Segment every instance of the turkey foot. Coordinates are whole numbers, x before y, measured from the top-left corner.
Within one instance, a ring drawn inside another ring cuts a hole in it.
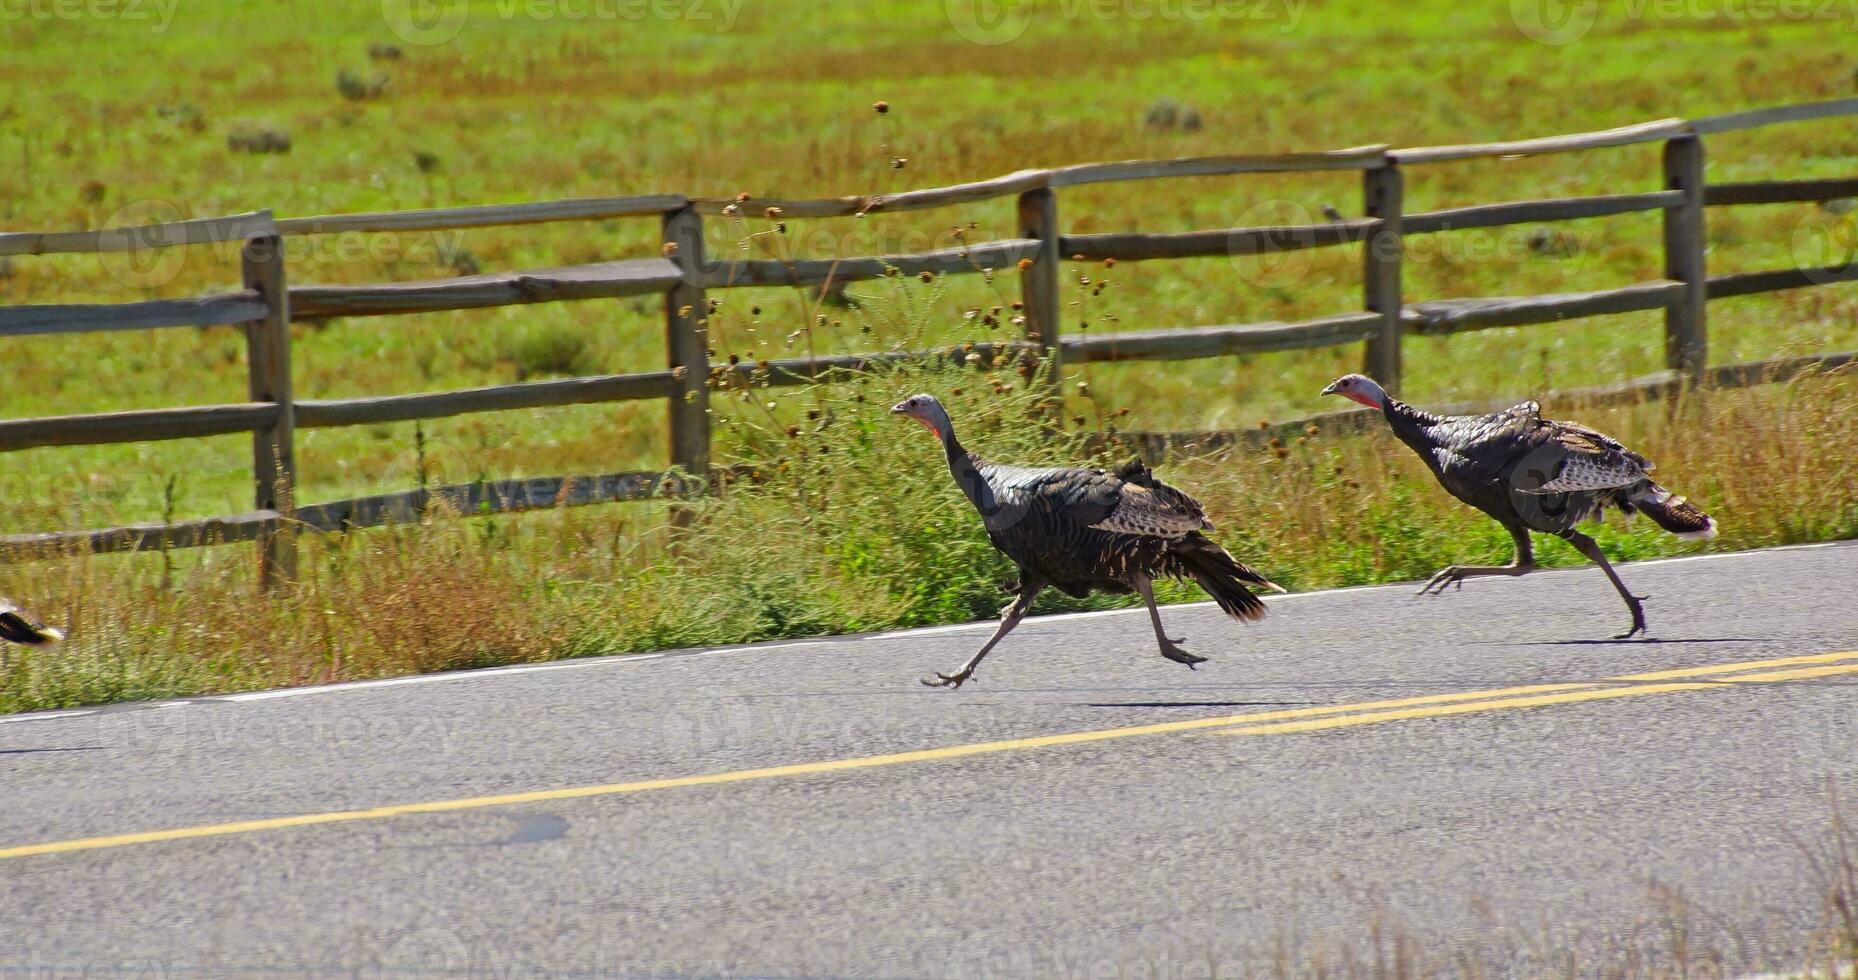
[[[920,684],[931,687],[950,687],[958,689],[963,683],[971,679],[972,675],[972,669],[962,669],[951,675],[936,672],[933,677],[920,678]]]
[[[1622,593],[1632,614],[1633,622],[1630,630],[1612,637],[1617,640],[1624,640],[1646,631],[1646,624],[1642,604],[1650,596],[1638,596]]]
[[[1617,640],[1628,639],[1647,630],[1642,603],[1650,596],[1636,596],[1630,592],[1593,539],[1579,532],[1569,531],[1560,535],[1580,552],[1598,565],[1630,610],[1633,622],[1629,630],[1613,638]]]
[[[961,685],[971,679],[977,667],[988,654],[1028,613],[1037,597],[1044,589],[1043,582],[1030,577],[1023,577],[1016,585],[1018,593],[1014,601],[1003,608],[1001,621],[992,637],[960,668],[952,674],[937,672],[931,677],[920,678],[920,683],[930,687],[945,687],[958,689]]]
[[[1208,658],[1192,654],[1176,645],[1181,641],[1164,637],[1160,649],[1161,655],[1167,659],[1175,662],[1187,665],[1190,669],[1194,669],[1196,664],[1206,662]]]
[[[1515,577],[1525,575],[1534,569],[1533,562],[1519,563],[1503,566],[1448,566],[1437,573],[1419,590],[1418,595],[1442,595],[1447,588],[1454,587],[1461,591],[1464,579],[1476,577],[1495,576]]]

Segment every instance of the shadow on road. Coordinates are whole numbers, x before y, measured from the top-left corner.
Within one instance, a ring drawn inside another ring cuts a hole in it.
[[[1477,645],[1517,646],[1624,646],[1674,644],[1723,644],[1771,642],[1771,639],[1757,638],[1661,638],[1645,637],[1623,639],[1609,638],[1587,639],[1576,639],[1514,643],[1491,641]]]

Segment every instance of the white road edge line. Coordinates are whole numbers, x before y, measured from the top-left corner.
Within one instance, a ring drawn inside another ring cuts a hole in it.
[[[254,702],[379,688],[489,678],[516,674],[641,663],[655,660],[783,650],[836,645],[867,639],[903,639],[988,630],[997,625],[993,619],[969,623],[775,643],[733,645],[715,648],[592,657],[541,664],[479,669],[201,697],[162,703],[156,706],[176,706],[194,702]],[[1743,551],[1673,557],[1626,563],[1622,568],[1771,555],[1775,553],[1836,547],[1850,542],[1822,542]],[[1413,582],[1381,585],[1345,587],[1265,597],[1267,604],[1376,591],[1412,590]],[[1142,606],[1120,609],[1055,614],[1027,619],[1026,627],[1146,613]],[[0,716],[0,724],[82,717],[106,709],[86,708],[5,716]],[[1587,574],[1593,571],[1589,566],[1545,570],[1536,574]],[[1213,608],[1214,602],[1175,604],[1171,609]]]
[[[406,685],[492,677],[515,674],[583,668],[613,664],[636,663],[665,658],[662,652],[613,657],[451,672],[329,684],[222,695],[209,695],[191,700],[246,702]]]

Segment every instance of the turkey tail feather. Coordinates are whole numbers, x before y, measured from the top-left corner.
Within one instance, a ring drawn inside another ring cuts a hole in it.
[[[1172,552],[1182,566],[1182,571],[1210,595],[1226,614],[1241,621],[1255,621],[1263,618],[1267,607],[1245,586],[1249,584],[1278,592],[1286,591],[1255,571],[1234,559],[1215,543],[1197,534],[1190,534],[1178,542]]]
[[[0,607],[0,639],[25,646],[48,646],[56,644],[64,638],[62,631],[38,622],[16,610]]]
[[[1628,500],[1660,526],[1683,540],[1707,540],[1717,536],[1718,528],[1714,519],[1681,496],[1675,494],[1648,480],[1629,495]]]

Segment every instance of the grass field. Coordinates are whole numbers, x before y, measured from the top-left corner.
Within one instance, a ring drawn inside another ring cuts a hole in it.
[[[1514,5],[1029,2],[991,35],[946,3],[469,3],[460,21],[407,27],[396,4],[179,2],[0,18],[0,82],[21,96],[0,107],[0,227],[61,230],[270,208],[280,216],[637,193],[804,196],[892,191],[1087,160],[1514,139],[1852,94],[1854,62],[1843,8],[1810,18],[1752,5],[1610,6],[1577,40],[1544,44]],[[997,565],[918,444],[895,445],[875,402],[904,384],[985,387],[972,379],[882,377],[858,388],[719,402],[719,455],[738,460],[777,452],[832,471],[833,501],[872,507],[912,480],[937,484],[936,509],[866,513],[868,540],[820,517],[803,481],[706,507],[708,532],[667,552],[652,505],[452,524],[317,543],[305,595],[263,607],[207,600],[248,589],[249,549],[126,558],[3,568],[0,586],[91,632],[66,659],[16,660],[0,686],[0,707],[16,708],[513,659],[925,622],[991,612]],[[295,376],[301,398],[407,393],[561,375],[662,368],[660,304],[649,298],[298,325]],[[1306,586],[1418,574],[1503,538],[1405,470],[1388,484],[1379,442],[1360,442],[1284,481],[1272,456],[1178,470],[1290,578]],[[1855,534],[1849,461],[1850,420],[1813,399],[1851,399],[1848,384],[1829,381],[1688,406],[1689,432],[1652,410],[1603,413],[1735,518],[1724,546]],[[664,466],[664,407],[642,403],[474,416],[412,424],[301,432],[299,500],[309,502],[438,482]],[[12,453],[0,478],[0,531],[44,530],[247,510],[249,440],[225,439]],[[1268,265],[1243,259],[1075,266],[1064,330],[1108,331],[1302,318],[1359,308],[1359,250],[1339,247]],[[245,365],[236,331],[215,329],[1,340],[0,418],[243,400]],[[1317,389],[1361,357],[1351,347],[1218,360],[1073,368],[1066,380],[1075,431],[1232,428],[1318,411]],[[797,290],[730,290],[711,326],[718,357],[883,349],[983,337],[966,310],[1014,299],[1016,284],[968,278],[853,285],[851,307],[821,306]],[[1408,300],[1604,288],[1662,275],[1656,215],[1414,238],[1405,280]],[[1408,341],[1406,395],[1422,405],[1620,381],[1664,366],[1657,313]],[[328,237],[296,243],[288,267],[294,283],[424,278],[656,254],[656,221],[640,219],[445,233]],[[1060,221],[1068,231],[1171,230],[1313,220],[1324,204],[1359,214],[1358,177],[1342,174],[1156,181],[1065,190]],[[852,220],[709,222],[717,254],[827,257],[913,249],[1010,235],[1012,202]],[[1408,209],[1657,187],[1657,146],[1545,158],[1441,165],[1408,174]],[[204,246],[148,266],[82,256],[0,259],[0,304],[198,295],[236,282],[236,254]],[[1713,362],[1858,347],[1858,290],[1844,285],[1711,304]],[[1850,240],[1849,217],[1805,205],[1711,211],[1711,272],[1837,263],[1818,243]],[[1710,139],[1710,180],[1851,175],[1858,132],[1835,120]],[[972,412],[995,413],[998,452],[1058,459],[1066,449],[1025,439],[1022,396],[969,393]],[[809,455],[779,432],[812,411],[858,428],[868,452]],[[481,618],[435,625],[425,605],[482,598]],[[1772,459],[1743,445],[1759,432],[1783,432],[1800,457]],[[289,137],[289,153],[252,154],[228,147],[262,130]],[[1626,555],[1675,548],[1641,527],[1613,538]],[[1161,99],[1177,104],[1175,126],[1144,122]],[[784,566],[765,560],[776,541],[805,556]]]

